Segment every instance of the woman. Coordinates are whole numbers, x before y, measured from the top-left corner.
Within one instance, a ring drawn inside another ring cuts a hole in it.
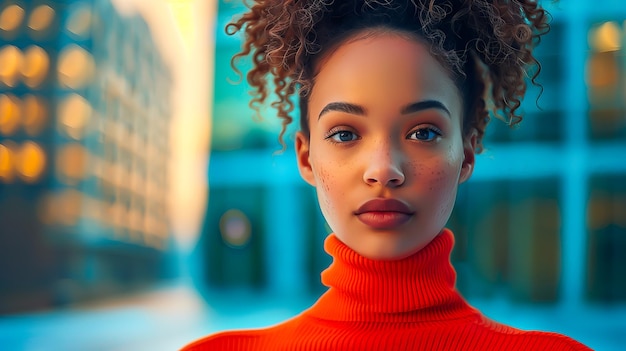
[[[273,103],[283,121],[283,131],[291,121],[292,95],[299,94],[301,130],[296,134],[297,161],[302,178],[316,189],[321,210],[333,233],[325,240],[325,249],[333,258],[333,263],[322,275],[322,282],[330,288],[312,307],[290,320],[266,329],[218,333],[190,344],[183,350],[590,350],[564,335],[534,331],[523,331],[491,321],[467,303],[455,288],[455,272],[448,259],[454,243],[453,233],[444,227],[453,208],[458,185],[470,178],[490,113],[503,115],[512,125],[522,119],[517,112],[526,89],[524,78],[537,76],[540,68],[531,50],[548,29],[546,12],[533,1],[489,0],[360,0],[258,1],[238,20],[228,26],[235,31],[244,30],[246,40],[240,56],[251,55],[255,63],[247,81],[256,89],[255,107],[268,98],[268,76],[272,76],[272,88],[278,99]]]

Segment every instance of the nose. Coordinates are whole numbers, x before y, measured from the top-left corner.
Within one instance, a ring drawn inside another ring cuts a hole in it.
[[[390,145],[379,145],[375,149],[370,152],[366,159],[366,167],[363,175],[363,179],[367,184],[372,185],[379,184],[385,187],[397,187],[402,185],[405,181],[405,176],[402,165],[402,152],[393,149]]]

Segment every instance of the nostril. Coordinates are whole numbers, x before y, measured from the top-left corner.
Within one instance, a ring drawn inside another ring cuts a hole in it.
[[[402,167],[401,161],[390,157],[390,155],[386,155],[386,157],[380,159],[375,157],[367,166],[363,174],[363,180],[366,184],[371,185],[379,184],[384,187],[397,187],[402,185],[405,180],[405,176]]]
[[[393,178],[384,179],[384,178],[379,179],[374,177],[369,177],[371,178],[366,178],[366,183],[371,184],[371,185],[379,183],[384,186],[389,186],[396,187],[401,185],[405,182],[403,177]]]
[[[393,178],[388,181],[388,182],[390,185],[397,186],[401,185],[404,181],[404,178]]]

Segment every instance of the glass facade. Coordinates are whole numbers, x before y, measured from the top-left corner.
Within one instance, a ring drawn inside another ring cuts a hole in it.
[[[168,99],[172,81],[169,70],[158,51],[145,20],[139,16],[125,17],[119,14],[110,1],[38,1],[0,1],[0,249],[0,266],[13,268],[0,272],[0,313],[45,307],[120,290],[158,278],[161,273],[159,263],[169,243],[169,226],[166,207],[169,186],[167,177],[169,146],[166,134],[171,118],[171,107]]]

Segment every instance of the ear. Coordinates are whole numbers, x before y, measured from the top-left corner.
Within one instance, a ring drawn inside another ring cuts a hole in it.
[[[316,185],[315,179],[310,161],[310,143],[309,138],[304,135],[301,131],[296,133],[295,146],[296,153],[297,163],[301,177],[308,183],[313,186],[317,186]]]
[[[477,134],[478,134],[476,129],[472,129],[470,133],[464,139],[463,144],[464,160],[462,164],[459,179],[459,183],[463,183],[469,179],[473,172],[475,161],[475,154],[477,139]]]

